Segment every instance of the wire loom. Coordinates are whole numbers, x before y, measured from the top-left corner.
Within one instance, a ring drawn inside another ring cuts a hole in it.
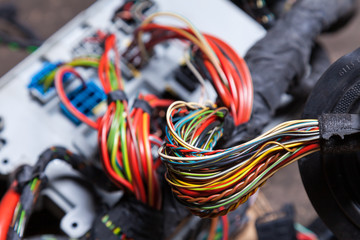
[[[210,80],[218,94],[220,107],[212,103],[205,105],[198,103],[174,102],[168,109],[166,117],[167,122],[166,141],[158,151],[167,169],[166,178],[172,188],[173,193],[180,202],[189,208],[192,213],[201,217],[215,217],[222,216],[235,209],[244,202],[270,177],[281,168],[309,154],[319,150],[319,133],[317,120],[298,120],[283,123],[254,139],[239,145],[225,149],[214,149],[219,140],[230,135],[229,116],[236,127],[250,120],[253,104],[253,88],[250,74],[246,64],[225,42],[213,36],[199,32],[190,22],[180,16],[169,13],[156,13],[147,18],[134,34],[134,40],[123,56],[131,63],[136,63],[135,59],[141,58],[140,65],[147,62],[154,46],[166,40],[177,39],[187,43],[188,51],[185,60],[187,65],[201,83],[206,79]],[[133,196],[140,202],[147,205],[153,210],[161,210],[163,196],[158,169],[161,162],[155,159],[151,152],[151,145],[161,145],[161,139],[150,133],[150,122],[151,108],[170,106],[171,101],[161,100],[152,95],[139,96],[139,101],[147,103],[147,107],[136,105],[130,108],[125,97],[109,101],[106,113],[96,120],[89,118],[77,110],[67,98],[63,84],[63,78],[66,73],[71,73],[84,82],[74,67],[88,67],[97,68],[100,81],[105,93],[124,92],[125,87],[121,75],[119,63],[119,54],[116,44],[115,35],[112,34],[97,40],[104,41],[104,51],[101,57],[86,57],[73,60],[47,76],[43,81],[45,88],[51,86],[53,79],[60,99],[73,115],[83,122],[98,131],[98,138],[103,167],[109,178],[128,195]],[[158,16],[167,16],[174,17],[186,24],[185,28],[155,24],[151,21]],[[26,224],[22,222],[23,217],[16,215],[18,224],[14,230],[21,236]],[[130,237],[129,232],[123,231],[122,238]],[[34,190],[39,189],[34,182]],[[128,56],[134,52],[135,56]],[[150,37],[143,38],[145,34]]]
[[[188,103],[179,101],[174,103],[169,107],[166,118],[168,127],[167,132],[166,143],[159,149],[159,153],[167,168],[166,179],[172,187],[173,192],[178,200],[190,209],[192,213],[201,217],[213,217],[222,216],[235,209],[244,202],[269,178],[280,169],[305,156],[319,150],[319,134],[318,121],[309,119],[284,122],[256,138],[240,145],[225,149],[213,149],[217,142],[223,134],[224,122],[225,117],[228,113],[226,108],[216,108],[216,106],[206,106],[196,103]]]

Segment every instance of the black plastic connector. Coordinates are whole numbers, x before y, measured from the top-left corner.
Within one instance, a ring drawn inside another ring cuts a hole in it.
[[[118,101],[128,101],[128,100],[127,96],[125,92],[121,90],[114,90],[116,91],[109,92],[107,96],[107,101],[109,106],[110,104],[110,103]]]
[[[135,99],[133,106],[133,108],[137,108],[142,109],[142,110],[150,115],[151,115],[153,110],[149,103],[147,101],[140,99]]]
[[[136,27],[140,25],[143,19],[144,18],[150,14],[155,11],[156,5],[152,0],[140,0],[142,1],[134,0],[126,0],[115,12],[112,18],[112,22],[120,28],[124,33],[129,34],[133,32],[136,28]],[[137,14],[131,14],[130,12],[135,11],[130,9],[135,9],[137,12]],[[121,20],[120,24],[117,20]]]
[[[190,92],[193,92],[197,87],[199,83],[195,76],[194,75],[189,68],[185,65],[181,65],[180,67],[174,70],[174,76],[176,81],[180,84],[186,89]]]
[[[120,239],[121,235],[124,234],[129,238],[143,240],[149,240],[162,239],[164,228],[163,230],[164,217],[162,212],[153,209],[139,201],[133,198],[123,197],[117,205],[111,209],[105,211],[101,214],[98,217],[95,221],[91,233],[93,239],[106,239],[113,240]]]
[[[223,126],[223,134],[222,138],[225,142],[229,140],[230,139],[235,128],[235,125],[233,117],[228,113],[225,116]]]
[[[323,114],[318,117],[319,123],[320,139],[321,149],[323,153],[347,153],[354,152],[360,150],[360,115],[356,114]]]

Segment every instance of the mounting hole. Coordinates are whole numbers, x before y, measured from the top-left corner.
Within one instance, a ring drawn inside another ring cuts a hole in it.
[[[0,138],[0,149],[4,146],[6,145],[6,140],[2,138]]]
[[[73,227],[71,228],[77,228],[78,227],[78,223],[77,222],[73,222],[71,226]]]
[[[9,163],[9,160],[6,158],[2,160],[2,163],[5,165]]]

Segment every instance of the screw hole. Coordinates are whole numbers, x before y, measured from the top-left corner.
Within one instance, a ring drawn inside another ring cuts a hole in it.
[[[6,140],[2,138],[0,138],[0,149],[6,145]]]
[[[73,222],[71,226],[73,227],[71,228],[77,228],[78,224],[77,222]]]

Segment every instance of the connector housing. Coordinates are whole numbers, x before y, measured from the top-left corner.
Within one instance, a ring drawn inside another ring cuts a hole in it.
[[[47,75],[54,70],[63,63],[59,62],[55,63],[48,62],[44,62],[44,64],[43,68],[34,75],[33,76],[28,86],[30,93],[34,98],[38,100],[43,104],[47,103],[47,102],[55,96],[56,96],[56,92],[54,87],[49,87],[46,91],[42,82]]]
[[[103,90],[99,87],[92,81],[86,83],[86,87],[80,86],[74,90],[68,93],[68,97],[71,103],[81,112],[86,116],[90,116],[95,115],[93,111],[98,105],[106,99],[106,95]],[[60,106],[64,114],[73,122],[77,125],[81,123],[79,119],[77,119],[74,115],[70,113],[68,109],[61,102]]]

